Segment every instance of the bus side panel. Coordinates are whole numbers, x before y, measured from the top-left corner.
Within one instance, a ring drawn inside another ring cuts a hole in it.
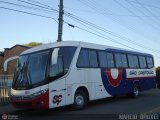
[[[74,103],[73,102],[75,93],[77,89],[81,87],[85,87],[88,91],[89,95],[89,100],[94,100],[108,97],[110,96],[106,91],[103,85],[101,75],[101,70],[98,68],[92,68],[94,69],[88,68],[73,68],[75,69],[71,69],[70,73],[67,77],[66,80],[66,84],[67,86],[71,86],[72,95],[70,97],[68,96],[68,99],[66,99],[66,104]],[[72,96],[72,101],[67,101],[71,99],[69,98]],[[66,93],[68,94],[68,92]]]
[[[102,81],[106,91],[112,96],[116,96],[123,95],[126,93],[126,71],[125,69],[115,68],[102,68],[101,71]]]
[[[130,69],[112,68],[102,68],[101,71],[101,73],[103,84],[107,92],[112,96],[116,96],[125,95],[125,94],[133,92],[133,86],[135,82],[138,82],[140,86],[140,90],[148,90],[155,87],[156,84],[155,79],[156,74],[154,69]]]
[[[92,100],[104,98],[112,96],[107,92],[106,91],[103,85],[101,73],[101,69],[99,68],[95,68],[93,69],[88,69],[87,71],[88,79],[88,83],[92,83],[90,85],[92,86],[90,86],[92,89],[92,93],[93,91],[91,99]]]
[[[140,80],[140,88],[141,86],[140,90],[142,90],[140,91],[147,90],[157,87],[156,86],[155,78],[145,78],[144,80]]]
[[[140,90],[142,91],[144,90],[148,90],[154,88],[156,86],[155,77],[156,77],[155,70],[153,69],[127,69],[126,72],[127,77],[126,81],[127,81],[126,85],[128,92],[132,92],[133,90],[133,84],[136,82],[138,82],[140,86]]]

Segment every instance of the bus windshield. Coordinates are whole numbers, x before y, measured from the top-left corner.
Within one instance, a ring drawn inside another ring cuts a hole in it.
[[[49,77],[49,80],[54,80],[59,78],[66,74],[68,71],[74,54],[76,49],[76,47],[61,47],[59,48],[55,48],[51,50],[41,52],[31,53],[33,54],[24,55],[20,56],[16,66],[16,69],[14,75],[12,87],[17,90],[24,90],[39,86],[45,84],[47,81],[47,77]],[[55,52],[56,51],[58,52]]]
[[[13,87],[17,89],[26,89],[34,85],[39,83],[44,82],[45,79],[45,75],[48,61],[49,55],[49,51],[47,51],[45,52],[37,53],[29,55],[20,56],[20,57],[17,64],[15,73],[13,83]]]

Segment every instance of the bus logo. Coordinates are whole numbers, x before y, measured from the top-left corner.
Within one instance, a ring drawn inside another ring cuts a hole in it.
[[[111,86],[116,87],[120,85],[122,78],[122,69],[106,69],[106,75]]]
[[[30,91],[25,91],[25,94],[30,94]]]
[[[59,105],[59,104],[62,100],[62,95],[55,95],[53,98],[53,103]]]

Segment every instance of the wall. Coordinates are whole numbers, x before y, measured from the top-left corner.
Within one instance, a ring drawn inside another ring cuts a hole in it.
[[[3,60],[1,61],[3,61],[1,65],[3,66],[3,65],[5,61],[6,60],[11,57],[18,56],[25,50],[29,49],[29,47],[20,45],[16,45],[11,48],[9,48],[5,49],[4,54]],[[5,74],[9,75],[14,74],[14,72],[17,60],[12,60],[14,61],[10,61],[8,64],[7,71]],[[0,74],[3,74],[3,68],[1,68],[1,70]]]

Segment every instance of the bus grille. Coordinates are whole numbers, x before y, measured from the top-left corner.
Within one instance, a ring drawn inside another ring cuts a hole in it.
[[[23,103],[24,102],[20,103],[22,102],[16,102],[14,103],[16,107],[24,108],[22,107],[27,108],[28,108],[32,107],[32,103],[31,102],[27,102]]]

